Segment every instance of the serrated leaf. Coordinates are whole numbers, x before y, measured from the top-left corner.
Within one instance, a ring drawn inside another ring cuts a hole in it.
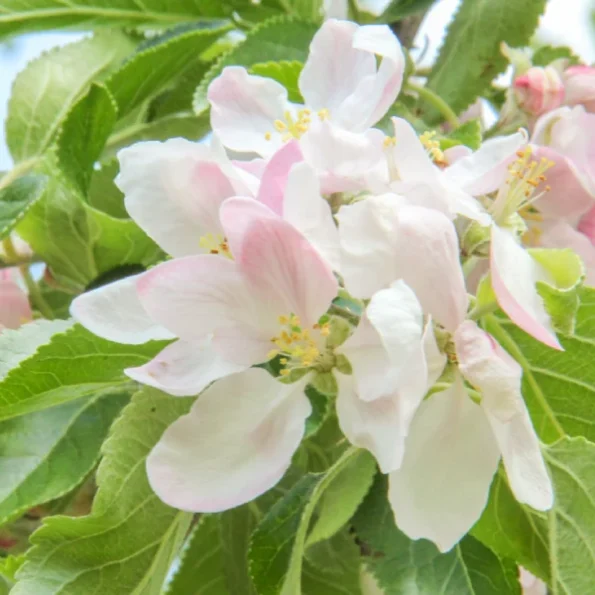
[[[303,68],[303,63],[296,61],[291,61],[283,60],[276,62],[265,62],[252,65],[249,71],[253,74],[273,79],[281,84],[287,89],[289,101],[296,103],[304,103],[298,84],[299,77]]]
[[[193,105],[195,113],[201,113],[209,107],[206,98],[208,86],[221,72],[224,67],[231,65],[243,66],[247,68],[266,61],[296,61],[304,63],[307,57],[309,45],[317,29],[315,24],[301,21],[288,17],[280,17],[268,20],[253,28],[247,35],[246,39],[218,59],[205,76],[196,90]]]
[[[428,80],[428,87],[440,96],[457,113],[462,112],[489,87],[491,81],[506,68],[507,63],[500,51],[500,45],[502,41],[514,47],[527,45],[545,8],[546,0],[463,0],[450,26],[446,37]],[[434,113],[432,119],[437,119]]]
[[[322,22],[323,14],[323,0],[289,0],[287,3],[287,7],[290,14],[304,20],[313,22],[319,24]]]
[[[48,343],[43,345],[31,356],[25,359],[0,382],[0,419],[3,420],[45,409],[94,394],[115,392],[131,385],[130,381],[124,374],[123,370],[128,367],[142,365],[154,356],[163,346],[163,342],[152,342],[138,346],[118,344],[96,337],[78,324],[64,332],[53,335]]]
[[[479,149],[482,139],[481,123],[479,119],[473,119],[466,122],[448,134],[445,138],[440,140],[440,145],[442,150],[445,150],[451,147],[459,145],[464,145],[475,151]]]
[[[199,59],[200,54],[222,35],[232,28],[228,23],[216,21],[212,23],[194,25],[189,31],[187,26],[179,35],[176,31],[167,32],[160,38],[151,40],[151,44],[135,54],[128,60],[106,80],[106,85],[111,92],[118,106],[120,116],[124,116],[143,101],[159,92],[170,83],[192,62]]]
[[[521,591],[517,578],[518,572],[517,566],[511,561],[500,560],[494,553],[472,537],[467,536],[447,554],[440,554],[435,545],[427,540],[412,541],[397,529],[392,511],[387,500],[387,477],[379,474],[375,483],[353,520],[354,527],[359,538],[370,553],[366,563],[386,595],[434,595],[438,593],[445,595],[520,595]]]
[[[93,170],[87,195],[87,201],[90,206],[113,217],[126,220],[129,216],[124,205],[124,195],[116,185],[114,181],[119,172],[119,163],[115,157],[99,164],[100,165]]]
[[[201,515],[181,555],[178,568],[166,591],[166,595],[233,595],[226,586],[225,577],[223,573],[222,548],[220,536],[220,515]]]
[[[325,491],[339,473],[351,467],[365,451],[350,449],[325,473],[314,474],[310,473],[303,476],[284,497],[275,504],[254,531],[248,555],[250,572],[257,591],[260,595],[300,595],[302,591],[302,573],[305,543],[310,522],[315,509]]]
[[[93,171],[93,166],[98,159],[109,136],[117,120],[117,107],[109,92],[105,87],[92,83],[88,91],[73,107],[65,119],[57,143],[57,155],[60,168],[77,186],[83,193],[87,191]]]
[[[14,581],[16,572],[17,572],[24,562],[25,558],[21,553],[20,555],[9,555],[4,558],[0,558],[0,575],[6,579],[10,581]]]
[[[538,66],[546,66],[557,60],[562,59],[567,60],[569,65],[576,65],[580,63],[580,58],[573,52],[571,48],[564,46],[557,46],[555,47],[547,45],[549,46],[543,46],[536,50],[532,58],[533,65]]]
[[[307,545],[311,546],[316,543],[330,538],[342,528],[352,517],[361,503],[371,486],[376,472],[376,461],[368,452],[364,451],[358,458],[336,476],[327,488],[321,499],[318,509],[318,517],[308,537]]]
[[[66,3],[61,0],[5,0],[0,10],[0,37],[33,31],[56,29],[72,29],[87,30],[103,26],[160,29],[180,23],[186,23],[204,19],[231,17],[233,13],[237,12],[246,19],[260,19],[274,15],[273,3],[265,0],[260,7],[249,0],[179,0],[165,3],[161,0],[144,0],[140,2],[133,0],[79,0],[75,3]]]
[[[3,479],[0,489],[0,525],[17,517],[33,507],[50,501],[66,494],[76,487],[93,468],[99,457],[99,450],[113,421],[129,398],[127,392],[86,397],[59,406],[0,422],[0,474]]]
[[[558,337],[565,351],[553,350],[535,340],[504,318],[487,317],[485,327],[499,342],[523,366],[523,395],[530,411],[534,426],[543,442],[552,443],[564,435],[585,437],[595,441],[595,423],[592,404],[595,396],[595,369],[592,364],[595,358],[595,288],[582,288],[579,293],[580,305],[577,314],[574,335]]]
[[[17,77],[13,86],[9,104],[6,128],[6,140],[12,156],[15,162],[35,160],[50,146],[55,139],[65,118],[73,105],[82,94],[86,92],[91,82],[99,79],[123,60],[134,49],[134,44],[129,37],[117,31],[113,31],[108,34],[100,34],[47,52],[31,62],[27,66]],[[2,19],[0,14],[0,32]]]
[[[103,458],[97,473],[98,492],[90,515],[82,518],[49,517],[30,539],[34,547],[28,551],[25,564],[18,573],[13,595],[28,595],[32,593],[48,595],[78,595],[95,592],[100,585],[101,592],[113,595],[159,595],[165,577],[190,524],[191,515],[171,508],[162,503],[152,491],[146,476],[145,459],[167,426],[189,410],[193,400],[168,396],[153,389],[145,389],[135,395],[113,427],[111,436],[103,446]]]
[[[7,236],[23,217],[29,208],[42,197],[47,183],[47,179],[44,175],[36,174],[28,174],[16,179],[8,185],[0,184],[0,239]]]
[[[49,266],[53,276],[61,283],[75,291],[81,291],[100,276],[119,266],[126,265],[149,265],[155,262],[162,254],[159,248],[137,225],[133,220],[115,218],[88,205],[77,190],[67,181],[48,156],[40,170],[49,178],[43,197],[30,208],[17,227],[18,233]]]

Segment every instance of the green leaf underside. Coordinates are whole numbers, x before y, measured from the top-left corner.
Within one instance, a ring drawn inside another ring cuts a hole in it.
[[[267,61],[297,61],[303,63],[307,57],[309,45],[317,29],[317,25],[286,17],[281,17],[268,20],[251,30],[245,40],[217,60],[202,80],[195,93],[193,105],[195,113],[200,113],[208,108],[206,95],[209,84],[220,74],[224,67],[232,65],[248,67]]]
[[[99,457],[99,450],[112,422],[128,400],[128,393],[93,395],[41,411],[0,422],[0,474],[3,479],[0,488],[0,525],[33,507],[57,498],[71,491],[91,471]]]
[[[272,79],[283,85],[288,90],[288,101],[295,103],[304,103],[298,84],[300,74],[303,68],[303,64],[298,61],[281,60],[281,61],[257,63],[251,66],[250,73]]]
[[[54,336],[49,343],[41,346],[34,355],[24,360],[0,382],[0,420],[7,419],[41,410],[97,393],[112,393],[118,391],[118,387],[129,386],[131,381],[123,373],[124,368],[142,365],[150,359],[163,347],[163,343],[153,342],[138,346],[114,343],[95,336],[77,324],[72,329]]]
[[[507,63],[500,51],[500,43],[504,41],[513,47],[525,46],[529,41],[545,8],[546,0],[463,0],[453,21],[449,26],[447,35],[428,80],[428,87],[438,94],[455,112],[460,113],[488,88],[492,80],[505,69]]]
[[[24,216],[28,209],[41,198],[46,187],[47,181],[46,177],[42,175],[28,174],[15,180],[9,185],[0,190],[0,239],[6,237]]]
[[[427,10],[437,0],[392,0],[379,19],[382,22],[392,23],[392,22],[400,20],[423,10]]]
[[[30,538],[34,546],[27,554],[27,561],[17,575],[18,580],[12,595],[80,595],[84,593],[102,592],[112,595],[159,595],[164,579],[190,524],[191,515],[171,508],[162,503],[152,491],[146,476],[145,459],[167,426],[189,410],[193,400],[172,397],[151,389],[145,389],[136,395],[113,427],[111,436],[103,446],[103,458],[97,473],[98,492],[90,515],[82,518],[52,517],[45,520],[44,525]]]
[[[387,595],[435,595],[439,593],[447,595],[520,595],[521,591],[517,578],[518,569],[513,562],[502,560],[473,537],[467,536],[447,554],[440,554],[435,545],[426,540],[412,541],[397,529],[387,498],[387,481],[385,476],[378,475],[375,483],[353,520],[356,533],[370,553],[367,559],[368,566]]]

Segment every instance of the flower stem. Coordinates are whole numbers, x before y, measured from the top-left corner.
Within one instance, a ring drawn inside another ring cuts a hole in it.
[[[446,121],[454,128],[458,128],[461,124],[456,114],[448,104],[438,95],[429,89],[428,87],[408,82],[405,88],[418,94],[418,96],[439,111]]]

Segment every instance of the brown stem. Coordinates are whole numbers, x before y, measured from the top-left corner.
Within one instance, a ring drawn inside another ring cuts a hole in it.
[[[399,39],[402,45],[407,48],[411,47],[417,32],[428,10],[422,11],[406,17],[397,22],[391,24],[390,26],[392,30]]]

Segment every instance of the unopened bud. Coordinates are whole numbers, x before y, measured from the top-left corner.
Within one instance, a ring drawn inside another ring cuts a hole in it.
[[[563,74],[565,87],[565,103],[569,105],[584,105],[587,111],[595,113],[595,68],[587,66],[578,65],[572,66],[566,69]]]
[[[489,227],[482,226],[477,222],[471,221],[466,230],[463,236],[461,243],[463,251],[466,256],[472,256],[485,257],[489,256],[489,251],[491,231]]]
[[[513,83],[513,86],[518,103],[521,108],[532,115],[537,116],[550,111],[562,105],[564,101],[565,93],[564,84],[558,71],[552,66],[545,67],[532,67],[524,74],[516,78]]]

